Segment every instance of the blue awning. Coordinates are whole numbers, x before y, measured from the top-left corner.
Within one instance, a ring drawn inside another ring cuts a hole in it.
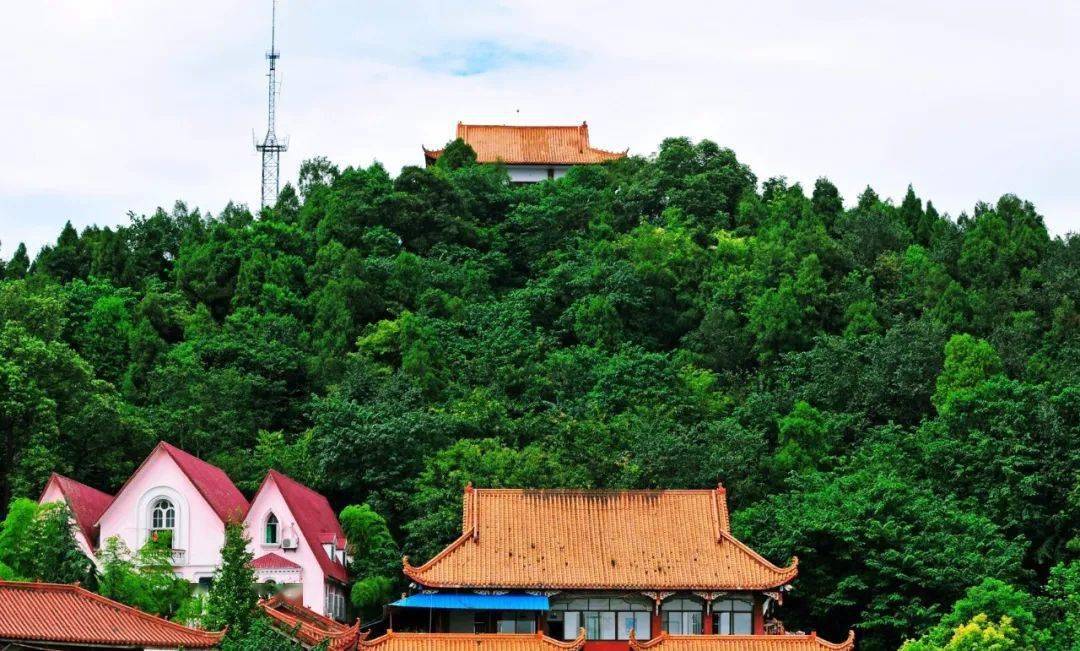
[[[518,594],[488,595],[465,593],[418,593],[403,598],[391,604],[392,606],[409,608],[451,609],[474,610],[508,610],[531,611],[546,611],[550,609],[549,597],[540,595]]]

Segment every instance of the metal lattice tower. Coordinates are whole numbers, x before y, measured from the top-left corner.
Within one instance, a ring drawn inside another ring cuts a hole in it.
[[[272,6],[271,47],[265,58],[269,61],[268,82],[268,124],[265,136],[261,143],[256,141],[255,148],[261,153],[262,159],[261,190],[261,207],[276,204],[279,190],[280,171],[280,154],[288,149],[288,140],[279,140],[275,132],[275,116],[278,85],[276,74],[276,62],[280,54],[275,48],[276,12],[276,0],[274,0]]]

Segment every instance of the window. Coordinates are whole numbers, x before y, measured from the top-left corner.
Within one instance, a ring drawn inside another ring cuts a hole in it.
[[[266,520],[265,531],[265,543],[271,545],[278,544],[278,521],[275,515],[271,513]]]
[[[701,602],[690,599],[672,599],[664,602],[661,606],[663,613],[664,629],[669,633],[675,635],[697,635],[702,633],[703,609]]]
[[[646,603],[618,597],[588,597],[586,598],[573,598],[551,604],[552,611],[565,611],[563,622],[563,638],[569,640],[576,639],[580,628],[584,628],[588,640],[627,640],[632,628],[637,639],[648,639],[652,637],[651,630],[650,608]]]
[[[734,598],[716,601],[713,608],[714,632],[724,635],[737,634],[752,634],[753,603],[750,599]]]
[[[151,532],[154,533],[161,531],[171,531],[175,530],[176,524],[176,511],[174,506],[170,500],[163,498],[156,500],[153,504],[151,514]]]
[[[345,617],[345,600],[343,591],[335,585],[326,584],[325,605],[326,615],[339,621],[344,621]]]
[[[527,614],[511,612],[502,612],[496,622],[496,631],[499,633],[536,633],[536,623],[535,616]]]

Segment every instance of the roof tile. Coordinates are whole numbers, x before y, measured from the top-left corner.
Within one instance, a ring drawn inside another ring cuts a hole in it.
[[[90,592],[76,585],[0,582],[0,639],[91,645],[112,645],[158,647],[209,648],[218,646],[224,633],[213,633],[190,628],[156,617]]]
[[[69,478],[53,472],[46,486],[46,491],[49,483],[55,481],[65,498],[75,520],[90,546],[96,546],[96,522],[101,515],[113,501],[113,496]]]
[[[664,633],[652,640],[641,642],[634,639],[630,640],[630,651],[818,651],[851,651],[854,647],[854,633],[850,631],[848,639],[840,643],[830,643],[812,634],[750,635],[709,635],[675,636]]]
[[[381,651],[576,651],[584,645],[585,639],[583,631],[577,640],[565,642],[555,640],[541,634],[476,634],[454,633],[403,633],[390,631],[378,638],[360,643],[360,648]]]
[[[614,152],[590,147],[588,125],[550,126],[470,125],[458,122],[456,137],[465,141],[476,151],[478,163],[502,162],[508,164],[553,164],[566,165],[599,163],[626,157],[626,152]],[[425,150],[425,159],[433,163],[441,154],[442,150]]]
[[[463,512],[463,535],[423,566],[413,567],[405,560],[405,573],[420,585],[445,588],[494,587],[526,589],[675,589],[761,590],[789,583],[797,574],[796,560],[786,569],[775,566],[730,535],[725,490],[640,490],[634,491],[479,489],[466,488]]]
[[[316,646],[328,640],[328,651],[350,651],[356,649],[359,643],[367,637],[368,633],[359,631],[359,619],[351,627],[335,621],[280,595],[276,595],[266,600],[260,601],[260,606],[279,628],[289,631],[291,636],[307,645]]]
[[[300,565],[273,552],[269,552],[254,559],[249,565],[254,569],[301,569]]]
[[[196,457],[166,442],[162,442],[158,445],[168,453],[224,522],[243,519],[250,505],[223,470]]]

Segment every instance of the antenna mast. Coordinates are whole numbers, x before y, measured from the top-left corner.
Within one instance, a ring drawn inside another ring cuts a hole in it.
[[[276,205],[279,187],[280,154],[288,149],[288,140],[280,141],[275,132],[275,108],[278,89],[276,74],[276,62],[280,55],[275,48],[276,24],[276,0],[272,1],[271,48],[265,55],[269,63],[268,80],[268,126],[263,142],[255,142],[255,149],[262,154],[261,194],[261,206]]]

